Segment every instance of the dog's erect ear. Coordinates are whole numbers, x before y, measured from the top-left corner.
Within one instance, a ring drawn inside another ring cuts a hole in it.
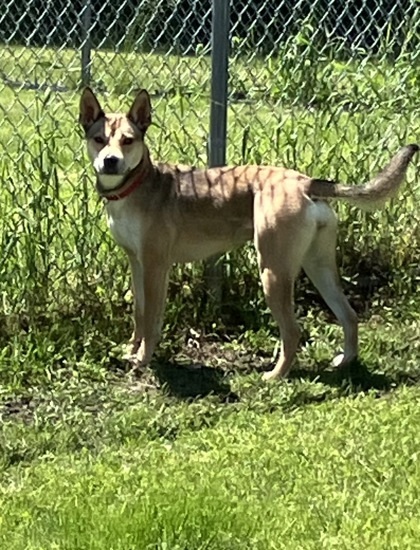
[[[145,132],[151,123],[151,103],[149,93],[145,90],[141,90],[137,95],[127,115],[130,120],[142,131]]]
[[[101,107],[97,99],[92,90],[88,86],[83,90],[80,102],[80,107],[79,122],[87,132],[91,125],[99,119],[104,116],[104,112]]]

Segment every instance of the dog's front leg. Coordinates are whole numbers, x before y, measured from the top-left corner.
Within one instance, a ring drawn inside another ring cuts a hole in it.
[[[144,268],[145,313],[144,318],[143,337],[140,348],[137,353],[137,366],[147,365],[151,359],[156,345],[160,338],[168,286],[169,274],[170,267],[160,259],[154,258],[148,261]]]
[[[144,335],[145,294],[144,289],[144,271],[142,263],[135,255],[129,255],[130,266],[131,268],[132,286],[134,302],[134,331],[129,344],[128,354],[130,359],[135,359],[143,339]]]

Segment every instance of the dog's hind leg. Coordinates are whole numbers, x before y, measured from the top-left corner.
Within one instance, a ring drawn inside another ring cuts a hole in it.
[[[285,272],[281,273],[264,268],[261,273],[261,278],[266,299],[274,318],[279,326],[281,341],[281,349],[280,356],[274,368],[263,375],[265,380],[286,376],[289,371],[296,352],[300,337],[300,330],[295,317],[293,293],[294,291],[294,274]]]
[[[267,303],[280,330],[281,350],[279,358],[273,370],[264,374],[265,380],[286,376],[290,370],[298,345],[300,337],[300,330],[294,313],[294,284],[302,264],[302,260],[313,233],[314,224],[305,220],[294,219],[274,221],[271,228],[267,229],[266,222],[263,217],[255,216],[255,241],[264,293]]]
[[[358,353],[358,321],[356,313],[351,307],[341,287],[336,261],[336,228],[337,224],[335,216],[327,205],[322,205],[322,221],[319,225],[316,235],[303,260],[303,267],[306,273],[337,318],[344,330],[344,354],[337,355],[332,363],[336,366],[347,364],[356,358]]]

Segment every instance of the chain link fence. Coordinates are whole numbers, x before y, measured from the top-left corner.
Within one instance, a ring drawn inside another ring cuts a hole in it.
[[[102,209],[92,186],[93,176],[87,164],[82,136],[77,124],[79,90],[84,83],[92,86],[108,109],[126,108],[135,89],[148,88],[154,105],[154,126],[148,132],[153,159],[206,166],[210,117],[212,4],[210,0],[53,0],[6,0],[0,15],[0,151],[2,182],[0,193],[0,288],[3,319],[43,319],[50,314],[77,316],[96,309],[100,316],[114,316],[116,307],[128,308],[129,275],[125,259],[108,235]],[[404,142],[419,139],[419,6],[416,0],[327,0],[303,1],[235,0],[230,3],[227,162],[281,164],[322,177],[357,182],[364,179]],[[411,291],[419,276],[418,232],[417,187],[412,183],[412,192],[381,214],[362,214],[341,205],[340,262],[361,283],[362,294],[389,283],[391,272],[404,273],[396,290]],[[224,262],[223,299],[235,324],[250,325],[262,298],[257,283],[255,259],[247,249],[229,254]],[[175,270],[171,288],[173,320],[204,303],[203,266],[189,266]]]

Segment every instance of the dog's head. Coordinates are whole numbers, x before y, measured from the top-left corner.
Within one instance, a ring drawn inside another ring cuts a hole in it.
[[[88,154],[99,180],[105,189],[110,189],[119,185],[129,173],[141,163],[145,153],[144,135],[151,122],[151,108],[150,97],[146,90],[141,90],[136,97],[130,109],[127,114],[117,113],[105,113],[96,97],[90,88],[85,88],[81,96],[79,121],[84,129],[86,136]]]

